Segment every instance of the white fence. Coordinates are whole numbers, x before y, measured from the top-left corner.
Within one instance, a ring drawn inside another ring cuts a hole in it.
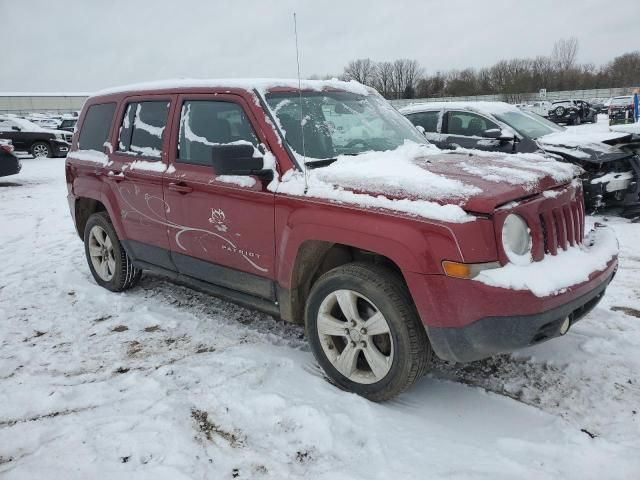
[[[440,97],[413,99],[399,99],[390,101],[395,107],[399,108],[413,103],[430,102],[471,101],[503,101],[511,103],[521,103],[532,100],[540,100],[539,92],[533,93],[504,94],[494,95],[482,95],[470,96],[448,97]],[[553,101],[567,99],[582,99],[587,100],[596,99],[605,100],[612,97],[632,94],[637,87],[624,87],[620,88],[595,89],[587,90],[575,90],[547,92],[545,100],[553,102]]]
[[[0,113],[28,114],[34,112],[70,113],[81,109],[89,94],[83,93],[4,93],[0,92]],[[462,96],[458,97],[439,97],[415,99],[403,99],[391,100],[392,105],[399,108],[413,103],[443,101],[506,101],[512,103],[520,103],[526,101],[539,99],[539,93],[528,93],[492,95]],[[616,96],[631,94],[637,87],[616,88],[547,92],[545,100],[552,101],[569,98],[582,99],[599,99],[603,100]]]

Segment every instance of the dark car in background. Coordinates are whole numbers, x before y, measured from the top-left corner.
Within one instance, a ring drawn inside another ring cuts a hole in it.
[[[77,118],[63,118],[60,123],[58,129],[61,130],[72,132],[74,132],[77,121]]]
[[[11,140],[16,151],[22,151],[27,152],[36,157],[64,157],[68,153],[72,138],[72,133],[67,131],[47,129],[41,127],[25,119],[12,116],[0,116],[0,139],[4,139]]]
[[[538,152],[555,157],[559,160],[577,164],[585,170],[582,177],[586,206],[591,209],[604,205],[611,206],[623,206],[631,212],[636,210],[640,202],[640,146],[632,141],[632,134],[610,132],[581,134],[573,132],[531,112],[524,112],[516,107],[502,102],[436,102],[411,105],[399,110],[423,131],[428,140],[443,149],[457,149],[462,148],[511,153],[531,153]]]
[[[597,119],[597,110],[592,107],[589,103],[583,100],[563,100],[559,101],[553,102],[549,110],[548,119],[556,123],[562,123],[570,125],[578,125],[582,123],[596,123]]]
[[[14,154],[14,148],[10,140],[0,139],[0,177],[12,175],[19,173],[21,169],[21,164],[18,158]]]
[[[608,111],[609,117],[609,125],[618,124],[634,123],[634,99],[632,95],[628,95],[626,96],[620,96],[612,98]]]

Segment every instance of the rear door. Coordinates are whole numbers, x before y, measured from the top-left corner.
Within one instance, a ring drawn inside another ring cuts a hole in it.
[[[212,146],[239,142],[253,144],[257,156],[265,152],[267,141],[242,96],[227,94],[214,95],[180,95],[174,116],[175,132],[171,149],[171,166],[165,178],[165,196],[172,258],[179,272],[209,282],[264,298],[275,299],[275,293],[273,280],[275,244],[274,229],[274,193],[267,190],[267,181],[251,176],[218,176],[211,165]]]
[[[16,129],[20,128],[17,123],[10,119],[0,119],[0,138],[8,139],[12,140],[13,145],[16,150],[27,150],[31,143],[26,141],[26,133]]]
[[[118,201],[125,235],[123,241],[135,258],[171,270],[175,269],[170,257],[170,248],[167,231],[166,205],[163,192],[163,178],[168,165],[167,156],[169,123],[173,97],[169,95],[130,97],[120,105],[118,117],[119,122],[112,141],[116,143],[107,147],[113,151],[108,155],[111,162],[106,180],[113,190]]]

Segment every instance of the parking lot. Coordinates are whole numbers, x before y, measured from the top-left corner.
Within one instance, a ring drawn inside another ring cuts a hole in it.
[[[392,471],[397,478],[423,478],[430,475],[452,478],[468,478],[459,472],[474,472],[478,478],[631,478],[640,468],[638,456],[640,388],[636,381],[640,363],[640,246],[637,241],[637,223],[602,213],[588,217],[588,223],[602,222],[614,227],[621,245],[620,270],[600,305],[561,339],[488,360],[461,365],[442,362],[412,390],[387,404],[376,404],[338,390],[326,381],[307,347],[303,329],[174,284],[156,275],[146,275],[140,286],[124,294],[109,293],[93,282],[67,207],[63,159],[23,158],[23,172],[0,182],[0,230],[2,277],[0,281],[0,403],[0,471],[4,478],[207,478],[213,464],[221,478],[384,478]],[[572,128],[607,129],[606,122]]]

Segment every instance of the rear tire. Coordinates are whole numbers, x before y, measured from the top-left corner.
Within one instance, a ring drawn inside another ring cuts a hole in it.
[[[113,226],[106,212],[99,212],[91,215],[86,223],[84,234],[85,253],[90,270],[96,282],[101,286],[111,291],[118,292],[134,287],[140,280],[142,271],[135,267],[120,242]]]
[[[432,356],[432,350],[425,330],[402,279],[395,271],[382,266],[365,263],[350,263],[336,268],[322,275],[313,286],[308,298],[305,314],[307,336],[315,358],[331,380],[341,389],[355,393],[373,401],[384,401],[396,396],[414,384],[428,370]]]

